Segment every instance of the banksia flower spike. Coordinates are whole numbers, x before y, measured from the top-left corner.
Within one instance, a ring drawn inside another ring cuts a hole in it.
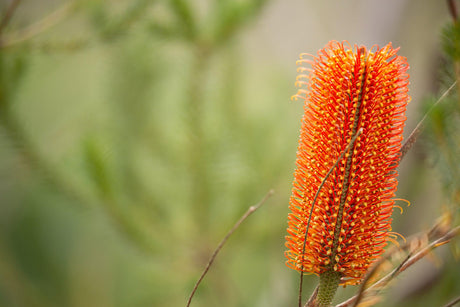
[[[306,60],[302,54],[299,62],[297,84],[300,88],[294,97],[305,100],[304,114],[301,127],[290,207],[286,240],[287,266],[303,273],[312,273],[320,276],[320,289],[318,297],[320,304],[329,305],[338,285],[360,284],[369,266],[381,255],[388,241],[392,241],[391,216],[394,204],[393,198],[397,187],[397,172],[407,103],[411,99],[408,95],[408,65],[405,58],[397,55],[397,50],[389,44],[382,48],[375,47],[368,51],[363,47],[350,47],[347,43],[331,42],[314,57]],[[323,300],[324,294],[332,296]],[[302,67],[310,63],[311,68]]]

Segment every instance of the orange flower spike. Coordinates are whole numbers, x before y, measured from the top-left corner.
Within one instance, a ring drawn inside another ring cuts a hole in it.
[[[397,55],[397,50],[389,44],[382,48],[377,48],[351,47],[345,43],[331,42],[311,60],[299,59],[298,64],[311,64],[312,69],[302,67],[298,69],[297,86],[303,86],[294,97],[305,99],[304,114],[301,127],[290,207],[286,243],[287,266],[305,273],[313,273],[322,277],[331,275],[337,284],[347,285],[360,283],[369,267],[381,254],[388,241],[391,228],[391,216],[394,204],[393,198],[397,187],[397,171],[407,104],[410,99],[408,92],[408,65],[405,58]],[[305,71],[310,71],[310,75],[304,75]],[[304,246],[306,232],[308,238]]]

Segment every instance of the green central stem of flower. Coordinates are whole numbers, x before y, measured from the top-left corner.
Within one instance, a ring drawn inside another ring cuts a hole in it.
[[[335,294],[339,284],[340,280],[340,273],[335,271],[331,270],[327,271],[320,276],[320,282],[317,299],[317,307],[329,307]]]
[[[334,235],[332,247],[331,259],[331,266],[335,271],[334,266],[337,263],[336,258],[340,234],[342,226],[343,220],[343,213],[348,192],[349,187],[350,175],[350,170],[352,165],[353,155],[355,145],[354,143],[348,154],[344,155],[347,159],[345,167],[343,186],[338,210],[336,223],[334,231]],[[356,103],[355,115],[353,120],[352,133],[351,135],[352,137],[356,135],[358,131],[358,127],[360,116],[360,111],[365,95],[364,91],[364,87],[366,79],[366,66],[364,66],[364,70],[361,76],[362,78],[359,91],[357,105]]]
[[[331,306],[330,305],[338,287],[340,282],[341,274],[337,265],[338,261],[336,259],[338,251],[339,241],[343,220],[343,215],[350,182],[350,174],[353,158],[353,153],[355,145],[353,144],[349,152],[345,155],[346,159],[343,186],[338,210],[336,223],[334,231],[334,235],[330,259],[330,263],[326,271],[320,275],[320,283],[318,293],[318,306],[323,307]],[[364,91],[366,78],[366,65],[364,65],[364,70],[361,76],[362,78],[358,95],[358,100],[356,104],[351,137],[355,137],[358,132],[358,128],[360,116],[360,111],[365,95]]]

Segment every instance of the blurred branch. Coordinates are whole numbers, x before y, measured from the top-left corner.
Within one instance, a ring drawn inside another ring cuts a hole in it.
[[[205,31],[201,31],[199,21],[194,15],[192,8],[186,0],[172,0],[169,3],[176,20],[176,24],[166,25],[154,21],[149,24],[149,30],[153,33],[170,38],[180,38],[192,43],[213,50],[227,42],[238,33],[241,28],[258,14],[269,0],[253,0],[240,2],[225,0],[219,1],[215,1],[212,9],[211,16],[216,24],[206,25],[206,29],[212,29],[211,33],[205,33]]]
[[[377,293],[391,281],[401,273],[424,257],[434,249],[447,243],[456,236],[460,234],[460,226],[457,226],[443,235],[443,236],[427,245],[425,247],[421,247],[411,252],[414,255],[405,259],[398,267],[365,290],[360,289],[360,293],[354,296],[348,300],[340,304],[336,305],[336,307],[342,307],[357,306],[358,300],[362,298],[370,293],[375,292]],[[365,288],[365,284],[361,287],[361,288]],[[372,275],[374,272],[371,272]]]
[[[53,306],[48,296],[47,296],[37,288],[24,271],[18,264],[17,256],[13,254],[4,238],[0,237],[0,273],[3,280],[7,280],[9,282],[2,282],[2,300],[5,304],[9,300],[14,302],[20,306],[31,306],[32,304],[36,306]]]
[[[176,33],[176,29],[175,29],[171,26],[166,26],[168,25],[161,24],[155,21],[151,21],[147,27],[147,30],[154,34],[159,36],[163,38],[172,38]]]
[[[189,153],[188,166],[193,184],[191,200],[194,214],[194,221],[203,227],[208,222],[207,213],[208,215],[209,197],[210,193],[208,193],[209,183],[209,173],[208,162],[206,158],[207,154],[204,153],[207,139],[203,121],[205,109],[204,108],[204,97],[206,82],[206,72],[211,58],[212,50],[197,45],[196,48],[188,83],[187,96],[185,103],[186,112],[188,121],[189,136],[188,149]]]
[[[0,48],[7,48],[25,41],[30,39],[42,33],[57,24],[70,14],[69,13],[75,8],[76,1],[71,2],[67,2],[61,7],[37,22],[23,29],[9,34],[4,37],[0,43]]]
[[[210,266],[212,265],[218,254],[226,242],[229,238],[240,226],[248,217],[262,206],[268,199],[270,197],[274,194],[274,190],[271,189],[263,198],[259,203],[255,205],[250,207],[246,212],[235,224],[220,243],[212,255],[203,272],[194,287],[190,295],[186,306],[189,307],[191,303],[193,297],[198,287],[205,276],[209,270]]]
[[[146,12],[147,5],[154,1],[150,0],[139,0],[137,1],[132,3],[132,5],[127,9],[125,14],[118,20],[117,25],[119,29],[128,27],[134,23],[139,17],[142,14]]]
[[[73,185],[67,179],[67,178],[56,172],[54,167],[45,159],[41,155],[29,139],[21,126],[8,110],[3,109],[0,118],[0,124],[4,129],[9,140],[13,145],[14,148],[18,149],[28,163],[34,168],[35,168],[44,175],[43,178],[54,185],[60,187],[62,191],[73,199],[81,200],[82,204],[87,204],[88,200],[81,191],[77,191]]]
[[[75,52],[87,48],[95,42],[89,38],[77,38],[67,41],[50,41],[33,43],[29,45],[31,49],[37,51],[41,51],[45,52],[49,51],[58,52]]]
[[[366,288],[366,286],[369,281],[378,271],[381,265],[390,258],[393,254],[394,253],[387,253],[384,257],[380,258],[381,259],[377,262],[366,276],[361,285],[358,291],[358,294],[355,296],[356,298],[352,307],[356,307],[362,299],[364,295],[364,292]],[[392,277],[394,277],[395,272],[399,272],[398,271],[410,258],[410,257],[414,254],[410,251],[406,257],[393,272]],[[401,250],[405,250],[410,245],[406,244],[405,245]]]
[[[457,20],[457,11],[456,7],[455,0],[447,0],[448,4],[449,11],[452,17],[454,22],[458,21]]]
[[[34,37],[44,32],[57,24],[67,17],[77,6],[79,0],[75,0],[72,2],[68,2],[58,9],[48,15],[41,20],[25,28],[9,34],[4,37],[0,42],[0,49],[4,48],[8,48],[29,40]],[[104,39],[111,40],[117,37],[138,19],[139,15],[146,12],[147,5],[153,1],[149,0],[141,0],[134,2],[127,8],[122,16],[116,19],[112,19],[105,24],[99,35]],[[68,42],[61,42],[63,41],[42,43],[33,46],[36,49],[48,51],[73,51],[82,49],[90,45],[91,39],[87,37],[85,38],[75,39]]]
[[[14,13],[16,9],[20,3],[21,0],[12,0],[5,13],[5,14],[0,22],[0,34],[1,34],[8,24],[14,14]]]
[[[421,131],[422,126],[427,117],[436,106],[446,97],[455,86],[457,83],[457,81],[455,81],[441,96],[431,107],[425,114],[421,120],[418,123],[404,143],[400,151],[400,159],[401,161],[406,154],[411,148],[412,147]]]
[[[176,20],[179,25],[180,31],[183,37],[190,41],[194,41],[197,36],[197,28],[196,21],[193,15],[191,6],[189,5],[190,1],[182,0],[170,0],[169,4],[176,16]]]
[[[458,297],[457,298],[450,302],[446,305],[443,307],[452,307],[458,303],[460,302],[460,296]]]
[[[100,37],[104,39],[109,41],[117,38],[132,25],[135,21],[139,20],[139,18],[142,14],[147,12],[147,6],[153,2],[155,2],[151,0],[140,0],[136,1],[131,1],[131,5],[126,9],[122,15],[116,18],[108,18],[106,12],[101,8],[95,20],[98,27]]]
[[[250,1],[241,2],[229,1],[217,1],[217,6],[214,14],[218,17],[216,29],[213,40],[216,45],[220,45],[226,42],[237,33],[239,29],[256,15],[260,13],[263,8],[268,1],[269,0],[252,0]]]
[[[316,300],[318,293],[319,287],[319,283],[314,290],[312,294],[309,299],[304,306],[305,307],[314,307],[316,302]]]
[[[152,242],[152,237],[146,234],[141,226],[147,224],[144,221],[146,217],[132,210],[128,212],[121,209],[117,200],[109,195],[101,195],[93,196],[90,192],[83,189],[70,179],[69,181],[69,176],[57,170],[56,166],[45,159],[36,147],[26,135],[22,128],[15,119],[13,119],[11,114],[2,114],[0,120],[0,124],[7,133],[9,140],[13,143],[15,148],[19,148],[23,156],[33,169],[42,174],[41,178],[45,179],[49,183],[58,189],[69,198],[76,201],[81,205],[87,208],[94,206],[102,205],[102,207],[113,220],[115,225],[121,233],[130,238],[139,249],[143,251],[151,252]]]

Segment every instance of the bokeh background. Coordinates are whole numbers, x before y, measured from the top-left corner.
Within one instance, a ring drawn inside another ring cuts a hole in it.
[[[300,52],[315,53],[331,39],[369,46],[393,43],[410,62],[410,96],[406,137],[420,119],[433,99],[440,96],[446,61],[442,51],[442,28],[451,20],[446,1],[432,0],[187,0],[91,0],[69,1],[45,0],[1,0],[0,7],[3,17],[12,5],[18,4],[8,23],[0,27],[0,306],[185,306],[188,295],[217,244],[240,216],[273,188],[276,193],[236,231],[224,247],[193,300],[192,306],[295,306],[297,298],[298,274],[285,266],[284,248],[291,183],[303,104],[293,101],[296,61]],[[438,148],[423,136],[400,166],[400,183],[397,196],[413,203],[401,214],[395,210],[393,230],[406,236],[429,229],[450,203],[437,165],[438,159],[429,153]],[[431,258],[412,267],[385,292],[380,306],[441,306],[460,294],[460,268],[449,245],[438,249]],[[356,287],[339,288],[337,303],[353,295]],[[314,275],[304,279],[307,296],[319,280]]]

